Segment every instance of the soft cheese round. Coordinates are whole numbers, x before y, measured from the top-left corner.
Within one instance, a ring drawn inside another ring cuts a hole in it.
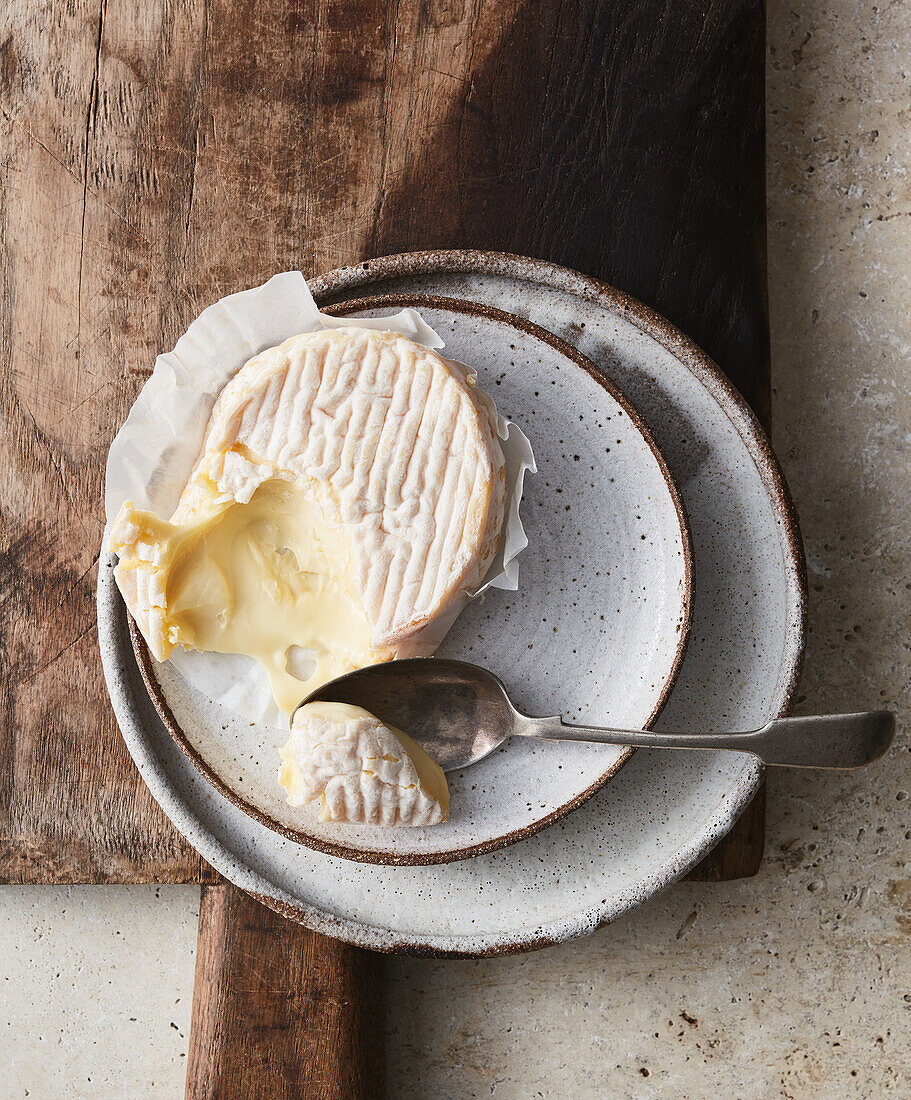
[[[496,435],[493,409],[460,369],[400,334],[350,327],[298,335],[250,360],[222,391],[213,409],[200,457],[172,521],[192,512],[198,495],[212,481],[224,495],[245,503],[264,479],[286,476],[305,486],[322,482],[321,504],[331,501],[352,540],[356,577],[377,648],[401,643],[445,610],[459,594],[479,586],[496,552],[505,508],[505,461]]]
[[[504,518],[506,491],[505,462],[496,431],[496,412],[491,401],[458,366],[397,333],[346,327],[298,335],[248,361],[221,392],[212,411],[200,454],[168,528],[190,525],[229,502],[248,503],[260,485],[275,478],[291,481],[306,492],[330,524],[342,524],[351,543],[351,577],[363,603],[377,653],[430,653],[439,639],[422,631],[480,585],[496,553]],[[125,504],[112,526],[110,545],[122,558],[116,575],[128,605],[157,659],[166,659],[174,643],[168,628],[162,546],[156,542],[155,520]]]
[[[362,708],[340,703],[311,703],[300,708],[294,717],[291,738],[281,751],[283,762],[279,781],[287,792],[290,805],[303,806],[319,800],[321,821],[392,826],[427,826],[443,822],[448,815],[449,794],[443,771],[414,741]]]

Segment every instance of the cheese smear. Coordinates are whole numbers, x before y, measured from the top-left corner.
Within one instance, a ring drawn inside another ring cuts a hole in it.
[[[363,602],[352,576],[351,540],[343,525],[326,519],[332,504],[321,507],[319,485],[306,492],[291,482],[274,478],[261,483],[247,504],[222,499],[213,485],[209,497],[198,491],[193,510],[178,523],[168,523],[150,513],[132,510],[129,544],[115,549],[124,553],[115,573],[123,588],[131,571],[155,569],[161,596],[162,659],[178,644],[190,649],[247,655],[256,659],[267,672],[276,702],[287,714],[317,686],[357,668],[390,658],[390,651],[374,648]]]
[[[315,702],[302,706],[294,716],[291,738],[281,751],[282,763],[279,781],[288,793],[288,803],[297,807],[319,801],[319,820],[353,824],[428,826],[447,820],[450,794],[444,772],[417,742],[395,727],[386,724],[365,709],[344,703]]]

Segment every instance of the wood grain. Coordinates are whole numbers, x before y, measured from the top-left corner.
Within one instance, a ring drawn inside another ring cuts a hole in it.
[[[172,346],[188,322],[212,300],[295,266],[308,274],[377,254],[437,246],[502,249],[551,258],[617,284],[671,317],[719,361],[761,414],[768,412],[767,329],[764,303],[763,14],[760,0],[613,0],[397,0],[289,0],[266,6],[252,0],[99,0],[39,5],[15,0],[0,13],[0,242],[3,280],[0,289],[2,469],[0,476],[0,880],[25,882],[214,881],[212,874],[172,829],[144,789],[117,734],[105,695],[96,648],[93,598],[105,451],[159,351]],[[741,847],[755,863],[762,846],[758,802]],[[740,857],[716,864],[728,875],[744,864]]]
[[[256,1097],[289,1100],[309,1095],[320,1100],[380,1100],[385,1094],[385,1081],[381,984],[381,957],[323,937],[279,916],[231,885],[205,886],[202,892],[186,1092],[187,1100],[245,1100]]]
[[[177,127],[156,138],[157,119],[178,114],[184,88],[193,81],[193,19],[177,17],[167,29],[161,16],[126,3],[116,12],[79,2],[65,5],[6,4],[0,36],[0,141],[2,145],[2,255],[0,416],[2,420],[0,615],[0,811],[3,815],[0,872],[8,881],[181,881],[206,875],[205,865],[174,832],[141,784],[124,750],[106,702],[96,644],[94,601],[95,567],[102,526],[100,504],[104,453],[157,348],[177,333],[164,258],[181,247],[181,202],[186,194],[186,153]]]

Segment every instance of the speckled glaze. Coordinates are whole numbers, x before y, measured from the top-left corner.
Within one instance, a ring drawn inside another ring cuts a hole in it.
[[[682,662],[690,619],[691,545],[684,512],[667,467],[634,408],[587,358],[548,332],[489,307],[440,298],[395,295],[356,301],[335,313],[377,316],[413,305],[442,336],[449,356],[471,364],[485,390],[496,395],[499,410],[522,428],[534,443],[539,473],[527,478],[521,511],[530,542],[521,559],[519,592],[491,589],[482,600],[466,607],[439,652],[488,666],[506,682],[521,708],[530,713],[561,713],[577,721],[628,728],[650,728],[666,702]],[[315,807],[290,807],[277,780],[280,747],[288,738],[288,730],[254,726],[204,697],[170,666],[154,663],[137,629],[131,634],[142,674],[162,721],[194,764],[234,804],[288,838],[348,859],[403,865],[445,862],[482,854],[523,839],[579,806],[619,770],[633,750],[515,740],[469,770],[450,775],[450,820],[430,829],[358,827],[319,822]]]
[[[222,874],[285,914],[320,931],[380,950],[457,955],[486,955],[530,949],[586,932],[626,911],[684,874],[729,827],[757,789],[762,769],[739,754],[638,753],[611,781],[571,815],[517,845],[461,862],[421,867],[376,866],[341,860],[291,842],[246,816],[200,777],[162,725],[141,682],[108,556],[103,554],[99,574],[99,637],[112,703],[130,750],[153,794],[183,833]],[[675,689],[658,725],[749,728],[786,709],[796,683],[803,646],[804,581],[799,539],[789,499],[768,443],[746,406],[712,364],[673,327],[625,296],[565,269],[516,257],[471,253],[426,253],[392,258],[327,275],[313,285],[322,304],[380,293],[423,293],[480,301],[530,319],[574,344],[616,381],[642,414],[674,474],[689,516],[694,552],[694,609],[689,644]]]

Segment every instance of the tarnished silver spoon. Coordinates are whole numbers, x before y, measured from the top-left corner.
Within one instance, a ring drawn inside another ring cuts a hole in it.
[[[345,702],[365,708],[388,724],[408,732],[447,771],[459,770],[486,757],[508,738],[518,736],[553,741],[576,741],[649,748],[730,750],[751,752],[767,765],[847,769],[865,766],[880,758],[891,745],[895,728],[894,715],[885,711],[814,717],[790,717],[773,720],[759,730],[731,733],[680,733],[626,730],[568,725],[559,717],[527,717],[512,705],[503,683],[489,671],[469,663],[434,657],[393,661],[352,672],[321,687],[300,704],[317,701]]]

